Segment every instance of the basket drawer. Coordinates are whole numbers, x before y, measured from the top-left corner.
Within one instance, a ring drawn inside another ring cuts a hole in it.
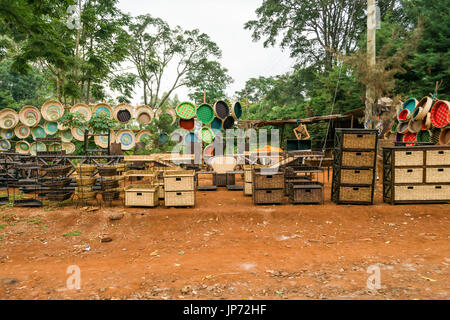
[[[404,169],[400,168],[396,168],[395,171],[395,182],[393,183],[422,183],[423,181],[423,168],[410,168]]]
[[[450,165],[450,150],[427,150],[426,153],[426,165]]]
[[[165,191],[165,206],[195,206],[195,192],[193,191]]]
[[[395,151],[395,166],[422,166],[423,164],[423,151],[402,151],[398,150],[400,151]]]
[[[450,185],[415,185],[413,186],[395,186],[395,200],[398,201],[450,201]]]
[[[373,182],[374,170],[372,169],[342,169],[341,171],[341,175],[340,182],[343,184],[372,184]]]
[[[194,176],[171,176],[169,177],[165,176],[164,179],[164,183],[165,191],[193,191],[194,189]]]
[[[284,174],[281,172],[266,175],[258,172],[254,172],[253,175],[253,179],[254,189],[284,189]]]
[[[244,195],[249,196],[253,195],[252,194],[252,183],[250,182],[245,182],[244,187]]]
[[[339,192],[339,201],[344,202],[372,202],[372,187],[347,187],[341,186]]]
[[[292,203],[321,203],[323,198],[322,197],[322,186],[316,185],[298,185],[291,188],[289,197]]]
[[[253,200],[254,204],[282,204],[284,201],[284,190],[282,189],[268,190],[254,189],[253,192]]]
[[[342,153],[342,166],[347,167],[373,167],[374,165],[375,157],[375,153],[374,151],[368,152],[348,152],[346,151]]]
[[[375,149],[376,147],[376,142],[377,136],[374,134],[362,134],[364,133],[352,134],[347,133],[343,134],[343,148],[346,149]]]
[[[429,183],[450,183],[450,170],[449,166],[444,168],[426,168],[426,182]]]
[[[159,204],[158,195],[158,187],[154,187],[150,188],[140,187],[137,186],[135,187],[132,186],[125,189],[125,206],[137,206],[154,207]]]

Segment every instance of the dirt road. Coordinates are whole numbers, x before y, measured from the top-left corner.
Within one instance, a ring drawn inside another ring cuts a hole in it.
[[[1,208],[0,215],[0,299],[449,299],[450,233],[449,222],[450,204],[392,206],[381,202],[381,186],[377,186],[375,206],[338,206],[330,203],[330,188],[327,184],[324,205],[282,206],[254,206],[249,197],[244,197],[241,191],[225,191],[197,192],[197,206],[193,209],[159,208],[155,209],[125,208],[121,205],[92,211],[71,206],[36,209]],[[78,266],[81,273],[80,290],[70,290],[65,286],[68,278],[67,268],[72,265]],[[381,290],[368,290],[367,279],[376,273],[366,273],[371,265],[379,266]],[[110,221],[110,213],[124,213],[123,219]],[[104,237],[110,237],[112,242],[100,242]]]

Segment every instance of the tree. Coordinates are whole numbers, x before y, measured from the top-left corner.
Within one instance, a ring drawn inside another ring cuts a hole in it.
[[[264,0],[263,4],[256,10],[258,19],[249,21],[245,24],[245,28],[253,31],[253,40],[258,41],[264,38],[264,46],[275,45],[281,35],[281,46],[290,50],[291,56],[297,58],[300,64],[305,65],[313,64],[320,69],[331,70],[336,61],[333,52],[340,52],[346,54],[353,52],[356,48],[357,40],[361,33],[365,31],[365,16],[366,0],[303,0],[299,1],[293,0]],[[395,11],[396,17],[400,16],[398,12],[399,0],[378,0],[382,19],[391,12]]]
[[[164,21],[159,18],[154,18],[149,15],[143,15],[136,17],[130,27],[129,45],[130,59],[135,66],[142,84],[144,99],[144,103],[155,109],[160,108],[175,90],[183,86],[197,90],[201,84],[206,84],[211,92],[220,91],[231,80],[226,74],[227,70],[221,67],[219,63],[210,59],[217,59],[221,57],[221,52],[218,46],[205,34],[197,30],[182,30],[179,26],[173,29]],[[162,81],[169,64],[176,65],[176,75],[166,93],[162,93]],[[211,80],[208,84],[202,77],[218,82],[218,86],[211,86]]]
[[[274,87],[276,83],[276,79],[273,77],[265,77],[261,76],[257,78],[251,78],[245,82],[245,87],[241,91],[237,91],[236,94],[239,97],[248,99],[248,103],[254,104],[266,97],[269,91]]]

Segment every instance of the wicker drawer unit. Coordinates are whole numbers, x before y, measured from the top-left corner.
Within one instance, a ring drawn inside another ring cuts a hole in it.
[[[399,203],[419,203],[450,202],[450,146],[419,146],[407,147],[387,147],[383,148],[383,200],[388,203],[394,204]]]
[[[158,195],[159,187],[155,185],[132,185],[125,188],[125,206],[137,206],[154,207],[159,205]]]
[[[195,206],[195,192],[193,191],[165,191],[165,206]]]
[[[254,205],[255,204],[282,204],[284,201],[284,197],[285,197],[283,189],[274,189],[270,190],[264,189],[253,189],[253,195],[252,193]]]
[[[269,167],[266,165],[245,165],[243,166],[244,172],[244,182],[252,182],[252,173],[253,169],[257,169]]]
[[[195,187],[195,171],[165,171],[164,174],[164,187],[166,192],[171,191],[193,191]]]
[[[377,130],[351,129],[341,129],[337,128],[335,132],[335,136],[333,153],[334,157],[333,164],[332,201],[338,204],[373,204],[373,198],[375,179],[376,156],[378,143]]]
[[[253,170],[253,188],[258,190],[259,189],[284,189],[284,174],[281,172],[273,172],[257,169]]]
[[[308,184],[299,184],[295,185],[290,183],[289,190],[289,198],[291,203],[296,204],[318,204],[323,203],[323,184],[316,182],[317,183],[311,182]]]

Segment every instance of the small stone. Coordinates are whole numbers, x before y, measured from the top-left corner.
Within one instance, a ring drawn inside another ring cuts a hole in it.
[[[122,213],[113,213],[109,215],[109,220],[113,221],[115,220],[119,220],[123,218],[124,216],[124,214]]]
[[[106,243],[107,242],[111,242],[112,240],[112,238],[110,237],[104,237],[106,238],[102,238],[101,241],[101,242]]]
[[[14,278],[2,278],[4,279],[0,279],[0,282],[5,285],[13,285],[18,283],[18,280]]]

